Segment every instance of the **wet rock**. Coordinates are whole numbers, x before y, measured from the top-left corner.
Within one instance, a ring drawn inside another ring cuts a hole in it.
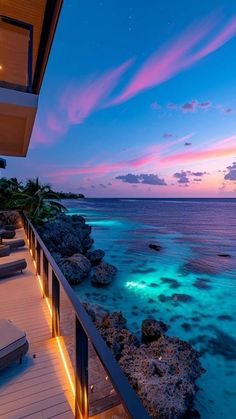
[[[83,252],[85,253],[89,250],[90,250],[93,245],[94,241],[95,240],[89,237],[88,237],[84,239],[83,242]]]
[[[149,286],[153,288],[157,288],[158,286],[158,284],[154,283],[150,283]]]
[[[158,296],[158,300],[161,302],[165,302],[169,300],[171,298],[164,295],[165,294],[161,294]]]
[[[97,304],[91,304],[84,302],[83,301],[83,305],[86,311],[89,315],[91,319],[96,325],[100,325],[100,322],[101,324],[103,318],[108,314],[108,311],[106,310],[101,306]]]
[[[37,226],[38,231],[50,252],[55,252],[60,253],[61,257],[69,257],[76,253],[86,253],[86,251],[90,249],[94,241],[89,237],[91,233],[91,226],[87,225],[84,218],[78,215],[70,216],[63,214],[57,216],[56,220],[46,221],[43,225]]]
[[[153,341],[148,345],[143,344],[138,347],[124,350],[119,362],[130,383],[135,389],[142,401],[149,414],[153,418],[183,418],[184,414],[191,408],[194,395],[196,390],[195,381],[203,371],[200,364],[197,352],[193,350],[189,344],[174,337],[169,337],[162,335],[157,341]]]
[[[103,262],[101,262],[95,269],[95,271],[91,279],[92,284],[96,286],[104,286],[110,284],[114,278],[116,274],[117,270],[113,265]]]
[[[233,320],[233,317],[229,315],[225,314],[226,315],[221,315],[217,316],[218,319],[224,321],[229,321]]]
[[[184,317],[181,315],[175,315],[170,318],[171,321],[175,321],[180,319]]]
[[[210,289],[212,287],[208,284],[210,280],[202,278],[198,278],[193,284],[193,286],[199,289],[206,290]]]
[[[150,248],[156,251],[160,251],[162,248],[160,245],[152,243],[149,244],[149,248]]]
[[[158,339],[162,336],[161,335],[165,333],[168,329],[167,325],[164,322],[155,320],[156,319],[148,318],[144,320],[143,321],[141,327],[142,336],[142,340],[144,343],[148,343]]]
[[[225,358],[225,359],[230,361],[232,360],[236,360],[236,339],[224,332],[218,329],[216,329],[215,334],[215,336],[209,339],[208,344],[208,351],[213,354],[220,355]]]
[[[90,261],[93,267],[99,264],[102,260],[105,255],[105,252],[103,250],[99,249],[92,251],[87,253],[87,256]]]
[[[196,419],[201,418],[201,416],[198,410],[196,409],[191,409],[187,411],[183,418],[184,419]]]
[[[188,302],[192,301],[192,297],[186,294],[178,294],[176,293],[171,296],[171,299],[176,302]]]
[[[190,331],[192,328],[190,324],[185,322],[181,324],[181,327],[186,331]]]
[[[150,318],[146,319],[143,323],[142,328],[145,332],[145,339],[149,336],[152,341],[147,343],[140,343],[135,336],[130,333],[126,326],[126,319],[118,312],[101,315],[96,313],[97,309],[87,305],[87,311],[91,313],[92,318],[104,339],[118,361],[133,388],[137,392],[149,414],[151,418],[174,419],[188,417],[186,412],[190,412],[192,408],[193,398],[196,391],[195,381],[201,374],[204,371],[201,366],[198,353],[187,343],[175,337],[169,337],[164,334],[167,328],[165,324]],[[157,337],[158,335],[158,340],[152,340]],[[99,308],[98,313],[101,313]]]
[[[130,272],[137,274],[146,274],[151,273],[156,271],[155,269],[151,268],[144,269],[136,268],[138,269],[134,269]]]
[[[97,325],[102,336],[105,340],[108,346],[112,351],[116,359],[119,359],[121,355],[123,350],[127,348],[134,348],[138,345],[138,341],[136,337],[130,333],[126,326],[126,320],[120,312],[115,312],[110,314],[106,314],[102,319]]]
[[[154,299],[150,298],[148,299],[148,303],[154,303],[156,301]]]
[[[74,254],[73,256],[66,258],[60,260],[59,265],[63,273],[70,284],[77,284],[82,282],[89,275],[91,268],[91,264],[90,262],[84,255],[80,254]]]
[[[171,278],[161,277],[161,281],[165,283],[169,284],[170,288],[176,288],[180,287],[180,283],[176,280]]]
[[[180,268],[180,272],[184,275],[186,275],[190,273],[205,274],[215,274],[220,272],[221,268],[217,262],[216,258],[208,256],[209,257],[203,257],[200,259],[191,259],[187,262]]]

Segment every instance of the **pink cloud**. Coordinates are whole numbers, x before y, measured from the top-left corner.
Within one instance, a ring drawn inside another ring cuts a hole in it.
[[[176,39],[162,48],[157,50],[138,70],[130,82],[123,91],[110,102],[111,105],[118,104],[129,99],[145,89],[158,85],[173,77],[181,71],[189,67],[198,61],[219,48],[233,37],[236,33],[236,18],[235,16],[227,23],[223,29],[214,36],[212,40],[207,41],[210,33],[216,28],[218,21],[214,16],[205,18],[189,28],[181,35]],[[200,48],[197,52],[192,52],[198,45],[200,41],[206,43],[204,47]]]
[[[33,131],[32,134],[32,140],[31,145],[33,146],[36,144],[52,144],[54,141],[54,137],[46,130],[44,126],[37,121],[36,122],[34,125]]]
[[[231,39],[232,37],[236,35],[236,16],[233,16],[231,20],[225,26],[208,44],[201,49],[195,54],[194,53],[186,63],[191,64],[199,60],[212,53],[218,49]]]
[[[66,132],[67,128],[67,126],[65,122],[61,122],[63,121],[55,114],[56,113],[50,112],[46,115],[47,125],[48,129],[52,131],[60,134],[64,134]]]
[[[146,166],[151,163],[157,162],[160,158],[160,154],[162,150],[166,150],[173,145],[184,141],[192,137],[195,133],[191,133],[184,136],[171,141],[148,147],[143,155],[133,159],[128,159],[116,162],[104,162],[96,164],[92,164],[92,162],[87,162],[77,167],[64,168],[60,168],[48,174],[49,177],[56,178],[58,177],[63,178],[78,175],[89,174],[91,179],[95,175],[101,174],[101,175],[121,170],[136,169]]]
[[[130,59],[119,66],[112,70],[108,71],[96,78],[91,78],[79,86],[71,86],[62,94],[60,102],[61,104],[61,109],[66,112],[68,124],[79,124],[83,122],[85,118],[89,116],[94,110],[102,107],[104,101],[116,86],[120,80],[121,77],[128,68],[133,63],[133,59]]]
[[[195,112],[196,109],[198,105],[198,101],[196,100],[192,100],[191,102],[187,102],[181,106],[182,111],[185,112]]]
[[[161,158],[160,162],[166,164],[175,164],[181,162],[181,164],[188,163],[192,161],[199,161],[230,156],[234,156],[236,152],[236,145],[230,145],[227,147],[223,147],[224,144],[231,141],[236,140],[236,135],[219,141],[214,146],[204,150],[185,150],[187,151],[173,153]]]

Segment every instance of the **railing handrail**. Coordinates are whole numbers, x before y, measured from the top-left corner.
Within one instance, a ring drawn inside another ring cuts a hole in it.
[[[126,411],[131,418],[138,419],[148,419],[149,416],[138,396],[128,382],[128,381],[120,367],[114,358],[111,352],[82,305],[79,299],[68,282],[55,261],[35,228],[30,221],[24,212],[23,216],[32,230],[53,271],[67,296],[84,331],[91,342],[114,387],[117,392]]]

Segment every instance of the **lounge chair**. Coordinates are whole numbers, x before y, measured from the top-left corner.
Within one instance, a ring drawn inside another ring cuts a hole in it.
[[[7,241],[5,240],[1,243],[4,245],[5,245],[9,246],[11,251],[17,249],[17,248],[25,246],[25,241],[23,239],[19,239],[17,240],[13,240]]]
[[[10,247],[9,245],[1,244],[0,245],[0,257],[2,257],[9,256],[10,254]]]
[[[14,238],[16,233],[15,234],[15,230],[9,231],[5,230],[1,230],[0,235],[2,239],[10,239]]]
[[[0,370],[5,368],[14,362],[18,361],[22,362],[22,357],[27,353],[29,346],[26,336],[26,334],[10,321],[6,319],[0,319]]]
[[[27,266],[26,260],[24,259],[18,259],[20,260],[13,261],[8,263],[0,264],[0,278],[3,278],[15,273],[19,271],[22,273],[23,269],[25,269]]]
[[[20,228],[21,226],[17,224],[11,224],[7,225],[3,225],[1,228],[8,231],[12,231]]]

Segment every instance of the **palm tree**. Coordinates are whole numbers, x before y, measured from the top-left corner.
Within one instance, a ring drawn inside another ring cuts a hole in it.
[[[39,189],[45,191],[46,193],[51,192],[53,192],[51,186],[52,185],[46,184],[40,184],[38,176],[36,179],[28,179],[24,188],[24,191],[32,195],[36,193]]]
[[[29,179],[26,184],[22,192],[14,193],[12,199],[12,205],[17,208],[23,210],[27,212],[29,217],[36,223],[41,221],[47,219],[54,217],[58,212],[65,212],[66,208],[58,201],[59,198],[57,194],[52,191],[50,185],[44,184],[40,184],[38,178],[34,180]]]
[[[19,183],[16,178],[12,178],[8,179],[4,177],[0,179],[0,209],[2,210],[11,208],[10,207],[10,203],[12,195],[15,192],[19,192],[21,187],[21,182]]]

